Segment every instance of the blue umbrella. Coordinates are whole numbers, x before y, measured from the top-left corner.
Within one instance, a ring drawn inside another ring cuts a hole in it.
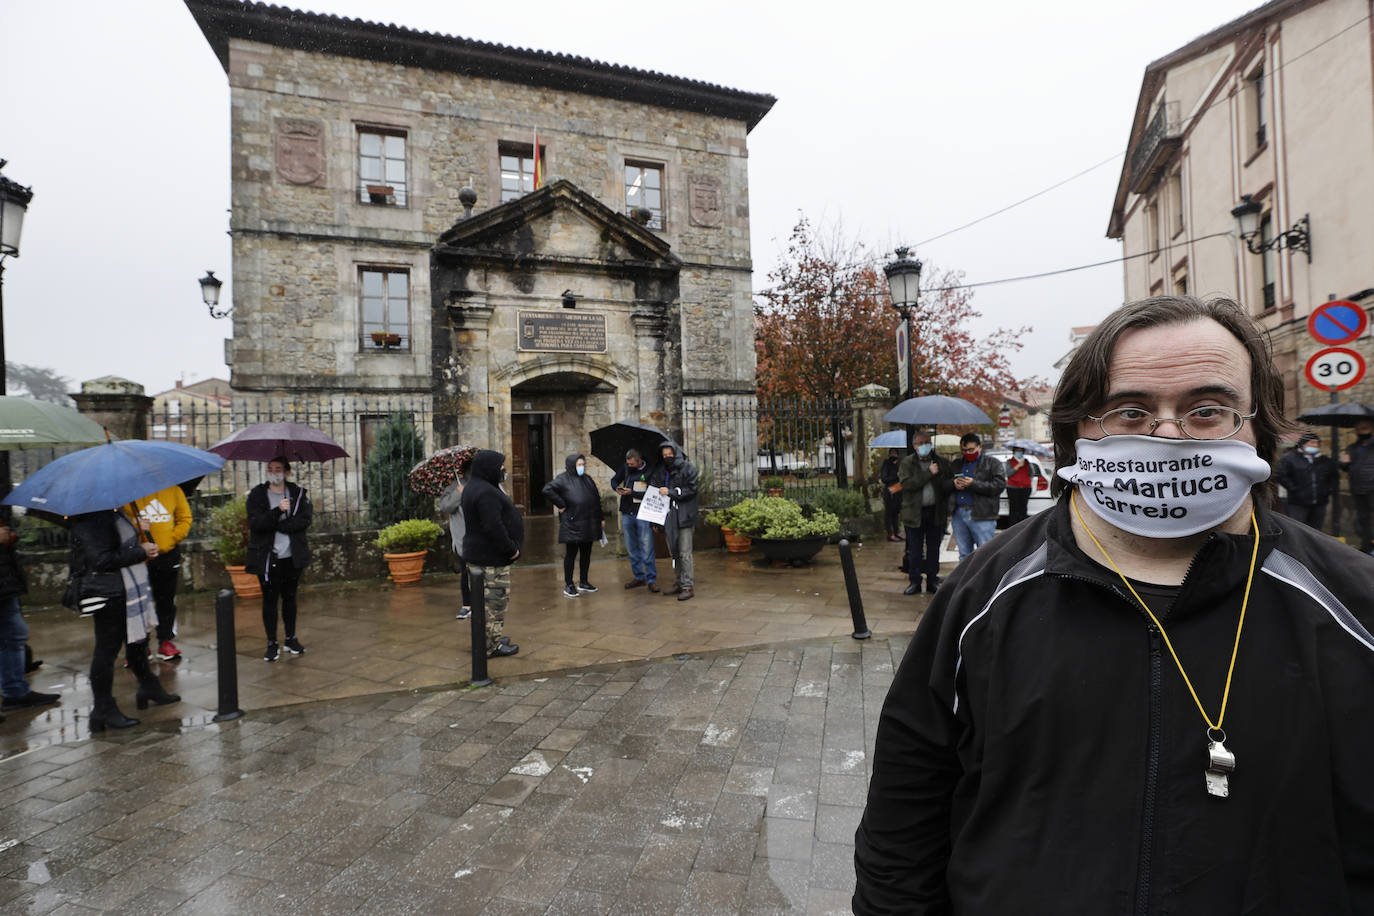
[[[931,395],[905,400],[888,412],[883,418],[886,422],[901,424],[933,426],[940,425],[970,425],[991,424],[992,420],[974,404],[964,399],[950,396]]]
[[[890,430],[879,435],[869,441],[868,447],[872,449],[889,448],[896,448],[903,449],[907,447],[907,433],[903,430]]]
[[[35,510],[55,516],[71,516],[119,507],[166,488],[218,470],[226,463],[223,458],[200,449],[165,441],[121,440],[81,450],[50,462],[14,489],[2,502]]]

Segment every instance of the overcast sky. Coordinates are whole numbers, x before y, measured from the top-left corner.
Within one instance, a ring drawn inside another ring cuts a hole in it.
[[[1014,211],[918,248],[917,256],[978,282],[1117,258],[1121,248],[1104,234],[1144,66],[1259,4],[1242,0],[1101,0],[930,2],[763,3],[722,0],[651,4],[530,0],[520,4],[411,0],[306,0],[293,6],[536,49],[571,53],[775,95],[779,102],[749,136],[755,289],[762,288],[800,210],[820,223],[836,223],[877,250],[923,241],[1048,187],[1114,155],[1110,163]],[[211,375],[227,377],[222,345],[231,323],[208,317],[196,281],[209,267],[229,282],[229,95],[226,75],[180,0],[3,0],[0,4],[1,157],[8,158],[5,176],[34,188],[19,259],[5,262],[5,343],[7,360],[53,368],[76,383],[110,373],[133,379],[152,393]],[[974,300],[988,327],[1030,324],[1035,328],[1012,365],[1019,373],[1053,377],[1051,365],[1067,348],[1069,327],[1092,322],[1122,301],[1121,267],[1113,265],[1059,277],[979,289]]]

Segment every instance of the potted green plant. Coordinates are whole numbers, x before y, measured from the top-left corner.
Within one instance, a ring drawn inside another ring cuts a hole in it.
[[[720,527],[727,551],[734,553],[746,553],[750,550],[751,540],[749,536],[741,533],[734,527],[733,514],[735,507],[727,507],[714,510],[706,515],[705,519],[708,524]]]
[[[839,519],[831,513],[810,507],[804,508],[792,500],[778,497],[760,497],[744,501],[736,507],[735,519],[738,530],[748,533],[755,546],[759,547],[769,560],[799,566],[808,561],[823,547],[831,535],[839,531]]]
[[[442,533],[441,527],[433,521],[424,519],[407,519],[388,526],[380,530],[373,544],[382,551],[388,564],[391,578],[397,586],[411,585],[419,581],[427,552]]]
[[[770,476],[763,479],[762,484],[769,497],[781,497],[783,493],[784,479],[779,476]]]
[[[210,529],[215,536],[211,547],[229,575],[236,595],[241,598],[261,597],[261,585],[256,575],[247,573],[245,566],[247,549],[251,532],[248,524],[246,510],[246,497],[240,496],[215,508],[209,518]]]
[[[374,344],[380,347],[387,348],[392,348],[399,347],[401,338],[399,333],[392,333],[381,331],[373,331],[370,336]]]

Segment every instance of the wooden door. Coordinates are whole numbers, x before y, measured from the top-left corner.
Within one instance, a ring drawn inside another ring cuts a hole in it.
[[[529,415],[512,414],[512,439],[509,466],[509,476],[511,488],[511,497],[516,506],[522,514],[528,514],[530,509],[529,427]]]

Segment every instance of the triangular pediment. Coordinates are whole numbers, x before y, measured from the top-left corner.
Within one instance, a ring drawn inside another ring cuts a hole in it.
[[[625,215],[611,209],[567,180],[559,180],[528,194],[458,222],[442,234],[434,250],[436,257],[483,255],[518,259],[525,257],[610,264],[634,264],[676,268],[681,264],[666,241]]]

